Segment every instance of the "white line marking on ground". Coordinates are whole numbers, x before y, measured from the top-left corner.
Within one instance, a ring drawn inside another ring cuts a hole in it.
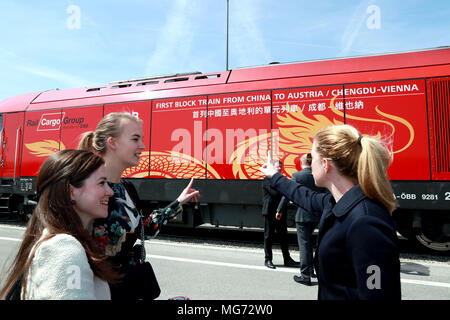
[[[23,230],[25,231],[26,229],[26,227],[14,226],[4,225],[0,225],[0,228],[10,229]]]
[[[21,239],[12,238],[4,237],[0,237],[0,240],[13,241],[17,242],[21,242],[23,240]]]
[[[264,266],[247,265],[223,262],[203,260],[184,258],[165,256],[149,254],[148,253],[147,257],[157,259],[168,260],[181,262],[194,263],[210,265],[226,267],[232,267],[234,268],[249,269],[267,271],[278,272],[276,271],[294,273],[298,273],[298,268],[287,268],[277,267],[277,269],[270,269]]]
[[[235,251],[242,252],[257,252],[261,250],[260,248],[241,248],[221,246],[212,245],[198,244],[194,244],[174,242],[167,241],[161,240],[151,240],[145,242],[146,246],[159,245],[165,245],[179,247],[189,247],[193,248],[210,249],[237,252]],[[290,248],[290,251],[297,251],[298,253],[298,250],[291,250]]]
[[[182,262],[195,263],[228,267],[268,271],[277,272],[296,273],[299,271],[295,268],[288,268],[278,267],[274,270],[268,268],[264,266],[259,266],[238,264],[222,262],[192,259],[155,255],[147,255],[147,257],[157,259],[177,261]],[[174,243],[158,240],[152,242],[155,244],[177,246],[182,246],[198,248],[204,248],[220,250],[247,251],[257,251],[254,249],[241,249],[212,246]],[[409,279],[401,279],[402,283],[431,286],[450,288],[450,283],[435,282]],[[6,237],[0,237],[0,240],[8,241],[21,242],[21,239]],[[420,263],[424,265],[430,265],[442,267],[450,267],[448,265],[424,263]],[[5,228],[25,229],[18,227],[8,227]],[[146,245],[150,245],[148,241]]]
[[[443,287],[450,288],[450,283],[435,282],[419,280],[407,279],[401,279],[401,282],[404,283],[415,284],[422,285],[439,287]]]
[[[277,267],[277,269],[269,269],[264,266],[259,266],[239,264],[222,262],[203,260],[192,259],[175,257],[156,255],[148,254],[146,258],[152,258],[157,259],[174,261],[181,262],[193,263],[211,265],[224,267],[228,267],[246,269],[260,270],[264,271],[275,272],[298,273],[298,268],[283,268]],[[401,283],[406,283],[413,284],[430,286],[450,288],[450,283],[435,282],[418,280],[406,279],[401,279]]]

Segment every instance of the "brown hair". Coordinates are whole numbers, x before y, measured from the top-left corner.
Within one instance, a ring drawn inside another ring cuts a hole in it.
[[[117,274],[111,267],[95,246],[88,231],[84,229],[79,216],[74,209],[71,201],[69,185],[79,188],[83,186],[86,179],[104,163],[103,159],[89,151],[77,150],[64,150],[53,154],[41,166],[37,180],[37,191],[39,199],[28,224],[21,246],[11,266],[8,271],[9,275],[0,294],[0,299],[4,299],[18,278],[23,272],[22,289],[26,293],[26,280],[33,257],[32,249],[40,239],[45,228],[49,231],[49,235],[44,238],[42,242],[51,238],[57,234],[68,234],[76,238],[85,249],[89,263],[94,274],[100,278],[112,282],[118,278]]]
[[[300,158],[303,159],[302,163],[303,165],[303,161],[305,165],[310,166],[311,166],[312,161],[312,157],[311,153],[306,153],[308,154],[305,154]]]
[[[380,141],[371,137],[361,136],[357,129],[349,125],[338,125],[328,127],[317,132],[314,138],[317,150],[321,157],[332,160],[335,166],[341,174],[351,178],[357,183],[359,183],[364,194],[371,199],[377,200],[383,204],[391,214],[397,206],[389,179],[386,171],[391,162],[391,157],[388,151]]]
[[[118,138],[122,131],[123,126],[126,121],[134,121],[141,124],[143,121],[128,113],[110,113],[102,118],[102,119],[97,125],[95,131],[91,131],[84,133],[80,142],[79,141],[78,149],[83,150],[87,150],[91,151],[100,155],[104,155],[106,152],[107,139],[110,137]]]

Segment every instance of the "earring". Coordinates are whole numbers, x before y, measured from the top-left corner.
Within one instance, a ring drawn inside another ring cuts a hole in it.
[[[76,201],[75,200],[71,200],[71,204],[74,205],[76,204]]]

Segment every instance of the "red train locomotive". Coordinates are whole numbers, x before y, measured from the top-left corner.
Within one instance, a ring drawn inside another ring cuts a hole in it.
[[[400,207],[394,214],[400,234],[415,239],[433,250],[450,251],[450,48],[438,48],[424,51],[262,66],[209,74],[191,73],[115,82],[105,86],[31,93],[10,98],[0,102],[1,135],[0,152],[0,211],[29,213],[35,200],[35,180],[40,166],[49,155],[58,150],[76,148],[82,132],[93,130],[103,115],[113,112],[128,112],[143,120],[146,150],[141,156],[139,165],[125,171],[124,176],[134,183],[141,197],[152,208],[174,199],[188,178],[196,177],[195,187],[201,191],[200,203],[187,208],[176,223],[193,227],[206,222],[219,226],[261,226],[263,221],[260,216],[262,174],[258,171],[269,149],[284,162],[283,173],[289,177],[296,169],[296,157],[310,151],[314,133],[326,126],[345,123],[353,125],[364,134],[382,138],[392,153],[394,161],[388,171]]]

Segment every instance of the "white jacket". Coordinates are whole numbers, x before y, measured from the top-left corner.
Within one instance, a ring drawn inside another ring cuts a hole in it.
[[[35,253],[27,279],[26,290],[26,295],[22,290],[21,299],[46,300],[92,300],[94,299],[107,300],[111,299],[109,286],[107,282],[95,276],[88,262],[86,253],[80,242],[72,236],[65,234],[58,234],[50,239],[40,244]],[[45,228],[42,237],[49,233]]]

